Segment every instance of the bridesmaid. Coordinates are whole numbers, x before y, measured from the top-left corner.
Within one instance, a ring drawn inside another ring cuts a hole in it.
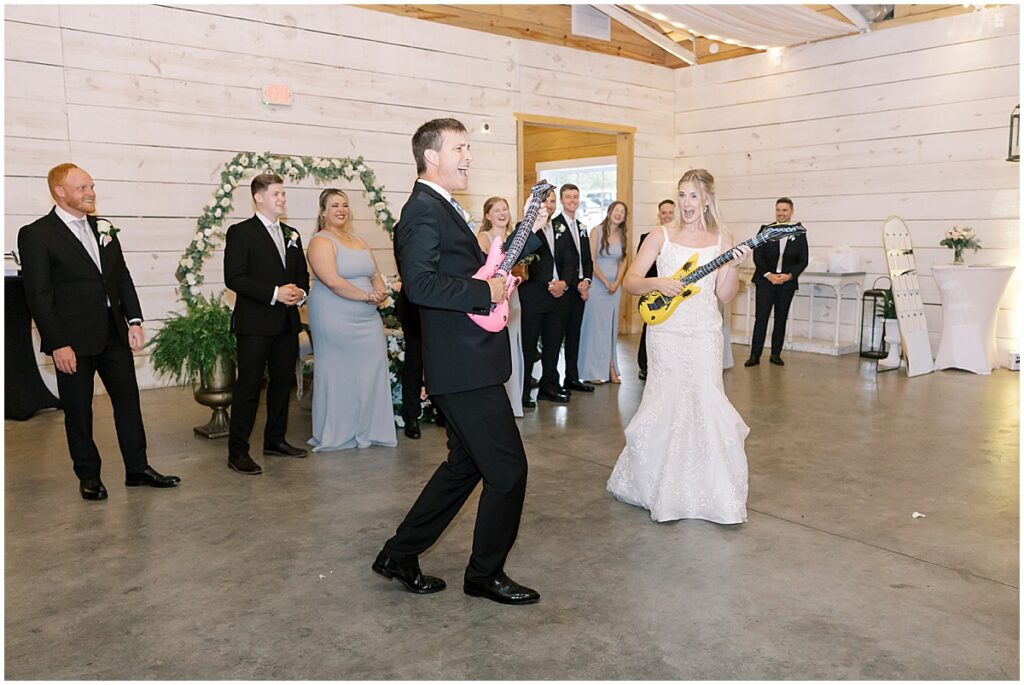
[[[309,298],[309,320],[314,352],[314,388],[312,406],[312,437],[308,442],[318,452],[376,445],[397,446],[389,379],[385,332],[376,307],[388,297],[384,282],[367,244],[353,232],[348,196],[338,189],[327,189],[320,194],[317,232],[309,242],[307,255],[315,277]]]
[[[522,392],[524,377],[524,359],[521,332],[521,308],[517,290],[509,299],[509,312],[508,331],[510,339],[512,360],[512,375],[504,385],[510,400],[514,416],[519,418],[523,417]],[[489,253],[494,240],[504,241],[511,232],[511,217],[508,201],[500,197],[491,197],[486,200],[483,207],[484,217],[477,234],[478,241],[484,253]],[[511,273],[521,278],[525,276],[525,269],[518,263]]]
[[[613,383],[621,383],[616,353],[621,295],[619,291],[625,273],[627,205],[620,201],[615,201],[610,205],[605,219],[591,230],[589,236],[591,251],[596,256],[593,269],[593,279],[581,326],[581,344],[579,360],[580,378],[593,383],[602,383],[609,380]]]

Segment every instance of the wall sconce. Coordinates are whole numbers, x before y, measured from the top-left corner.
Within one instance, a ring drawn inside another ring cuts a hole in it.
[[[1011,113],[1009,134],[1008,153],[1007,161],[1020,162],[1019,145],[1020,119],[1020,107],[1018,104]]]

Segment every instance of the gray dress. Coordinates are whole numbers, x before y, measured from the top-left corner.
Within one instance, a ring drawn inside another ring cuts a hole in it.
[[[591,283],[589,299],[586,303],[581,327],[579,361],[579,377],[584,380],[605,381],[610,380],[610,366],[613,362],[618,375],[619,369],[616,357],[616,349],[621,296],[621,287],[613,295],[596,276]],[[614,282],[618,275],[618,270],[625,265],[620,259],[623,254],[623,244],[608,245],[608,254],[601,254],[599,249],[596,258],[596,263],[609,281]],[[595,227],[594,231],[601,231],[600,227]],[[598,239],[600,245],[600,233]]]
[[[317,279],[314,275],[309,301],[308,315],[314,351],[314,386],[312,406],[312,437],[308,442],[318,452],[376,445],[396,446],[397,442],[391,397],[384,326],[375,306],[341,297]],[[321,232],[314,235],[313,240],[331,240],[337,248],[337,271],[340,276],[368,292],[372,291],[371,278],[376,270],[370,251],[346,248],[332,236]]]

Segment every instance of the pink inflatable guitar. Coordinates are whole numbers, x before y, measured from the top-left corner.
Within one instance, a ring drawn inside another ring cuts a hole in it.
[[[507,253],[504,250],[504,242],[500,240],[493,241],[486,262],[473,277],[479,280],[487,280],[491,278],[505,278],[508,289],[508,297],[512,295],[521,280],[517,277],[510,274],[511,270],[519,260],[531,232],[544,198],[554,186],[542,180],[531,188],[531,196],[521,224],[514,234]],[[477,325],[489,332],[499,332],[508,325],[509,303],[507,298],[501,302],[492,304],[490,314],[467,314]]]

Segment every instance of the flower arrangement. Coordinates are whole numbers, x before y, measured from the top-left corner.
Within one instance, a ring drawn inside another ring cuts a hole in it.
[[[108,219],[100,217],[97,217],[97,229],[100,236],[100,243],[102,247],[106,247],[117,235],[121,229],[117,227]]]
[[[970,226],[962,227],[955,225],[952,229],[946,232],[939,245],[954,249],[954,264],[964,264],[963,253],[965,249],[971,249],[976,253],[981,247],[980,241],[976,237],[975,231]]]
[[[367,193],[368,203],[373,210],[375,221],[392,237],[395,220],[387,204],[383,186],[378,186],[374,172],[367,167],[362,157],[350,158],[329,158],[273,155],[269,153],[239,152],[224,164],[212,202],[205,207],[197,221],[193,239],[180,259],[176,273],[181,299],[187,303],[196,296],[195,288],[203,283],[202,267],[224,236],[222,224],[233,208],[233,194],[247,172],[275,172],[294,183],[311,176],[318,184],[340,179],[351,180],[358,176]],[[297,244],[298,233],[287,237]]]

